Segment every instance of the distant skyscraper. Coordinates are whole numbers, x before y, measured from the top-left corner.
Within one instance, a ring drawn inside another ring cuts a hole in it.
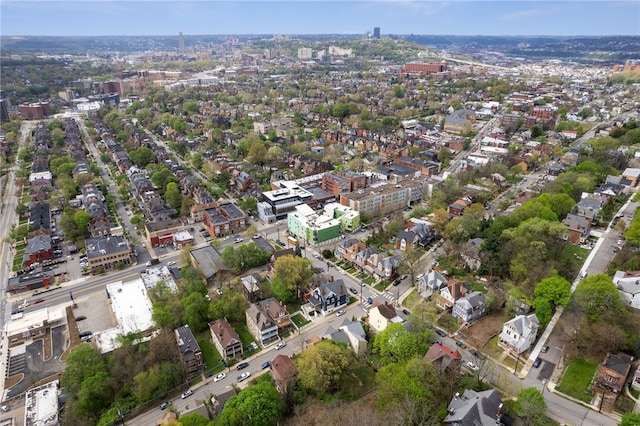
[[[373,32],[373,37],[377,39],[380,39],[380,27],[374,27]]]
[[[179,32],[179,54],[184,54],[186,53],[184,39],[182,32]]]

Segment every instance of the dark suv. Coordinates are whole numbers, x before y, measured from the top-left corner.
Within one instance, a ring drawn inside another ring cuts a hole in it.
[[[247,362],[243,362],[239,364],[238,363],[237,370],[241,370],[249,366],[249,363]]]

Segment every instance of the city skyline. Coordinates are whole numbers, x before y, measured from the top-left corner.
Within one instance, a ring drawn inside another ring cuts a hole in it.
[[[305,1],[217,1],[211,0],[189,1],[116,1],[88,0],[40,2],[28,1],[0,1],[1,35],[82,36],[123,35],[176,35],[181,31],[185,35],[232,34],[370,34],[374,27],[380,27],[382,37],[389,34],[529,36],[596,36],[617,35],[640,36],[640,1],[430,1],[408,0],[382,1]]]

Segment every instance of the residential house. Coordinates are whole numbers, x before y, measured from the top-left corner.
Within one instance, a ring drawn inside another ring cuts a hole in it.
[[[640,364],[634,373],[634,374],[633,378],[631,382],[631,386],[636,390],[640,390]]]
[[[246,323],[248,330],[256,339],[261,345],[265,346],[279,339],[278,331],[278,327],[272,320],[261,308],[260,304],[250,304],[245,313],[246,319]]]
[[[281,394],[287,396],[292,394],[297,378],[298,372],[297,368],[290,358],[287,355],[279,354],[272,360],[270,369],[271,369],[272,374],[276,387]]]
[[[383,305],[379,302],[374,302],[373,306],[369,310],[368,320],[370,327],[378,333],[386,329],[391,323],[403,322],[403,319],[397,315],[395,308],[386,301]]]
[[[624,391],[624,387],[634,359],[632,356],[622,353],[613,354],[607,353],[606,357],[600,365],[590,389],[600,398],[599,406],[602,411],[610,413],[614,411],[615,402],[619,394]]]
[[[286,305],[272,297],[268,299],[260,301],[258,304],[265,314],[269,316],[278,329],[278,333],[282,333],[290,329],[293,325]]]
[[[238,335],[225,318],[216,320],[216,321],[209,323],[209,327],[214,345],[221,356],[226,359],[238,359],[243,357],[243,345]]]
[[[459,372],[462,360],[462,356],[457,349],[452,349],[439,342],[435,342],[429,349],[425,356],[425,359],[432,363],[436,369],[437,372],[441,374],[446,371],[455,373]]]
[[[448,281],[443,275],[434,269],[431,269],[428,273],[423,275],[419,275],[416,277],[417,283],[417,289],[419,294],[424,298],[429,298],[436,292],[442,288],[447,285]]]
[[[452,316],[461,319],[464,323],[469,324],[485,314],[485,296],[483,292],[475,291],[456,300],[453,307]]]
[[[174,331],[182,364],[188,377],[198,373],[204,368],[204,363],[201,349],[188,325],[177,327]]]
[[[218,415],[222,412],[224,406],[229,399],[237,395],[236,390],[232,387],[228,387],[221,393],[212,395],[213,414]]]
[[[52,260],[54,259],[51,238],[50,234],[38,234],[27,240],[27,244],[23,256],[23,265],[26,267],[39,266],[44,262]]]
[[[504,323],[502,332],[499,337],[499,345],[515,352],[519,354],[525,352],[533,343],[536,339],[539,326],[539,321],[534,313],[529,315],[519,315],[512,319]]]
[[[464,198],[466,199],[459,199],[454,202],[448,206],[448,212],[450,217],[459,217],[463,215],[466,208],[472,204],[471,200]]]
[[[577,243],[581,244],[585,242],[589,235],[590,231],[590,222],[587,218],[573,214],[568,214],[562,222],[568,229],[567,240],[571,243]]]
[[[623,299],[631,307],[635,309],[640,309],[640,271],[629,272],[617,270],[613,278],[613,283],[615,284]]]
[[[308,303],[312,309],[309,309],[308,315],[316,315],[318,312],[324,316],[345,306],[349,300],[349,296],[345,284],[340,278],[339,280],[326,282],[313,286],[308,296]]]
[[[499,425],[503,424],[503,402],[498,394],[494,389],[483,391],[465,390],[463,394],[456,393],[448,406],[447,415],[443,421],[446,425],[453,426],[486,426]]]
[[[596,220],[598,215],[608,200],[607,196],[595,194],[586,194],[576,205],[576,214],[580,216],[584,217],[589,220],[589,225]]]
[[[636,187],[638,183],[638,179],[640,178],[640,168],[627,168],[622,172],[621,176],[623,181],[622,183],[624,184],[628,182],[627,186]]]
[[[396,248],[404,251],[409,247],[425,247],[431,243],[437,236],[435,230],[425,223],[410,223],[410,226],[399,232],[396,238]]]
[[[449,133],[458,134],[465,132],[463,131],[471,130],[471,125],[475,122],[476,118],[475,111],[467,109],[462,109],[451,112],[445,119],[444,131]]]
[[[257,274],[253,274],[239,278],[242,284],[242,290],[245,297],[249,302],[254,303],[262,298],[262,290],[259,284],[260,283],[259,278]]]
[[[460,252],[460,255],[466,266],[468,268],[473,271],[477,271],[480,267],[482,262],[480,255],[480,248],[485,239],[479,238],[472,238],[474,239],[469,239]]]
[[[433,298],[437,307],[445,311],[449,311],[453,309],[456,300],[457,300],[467,293],[467,289],[463,283],[456,279],[450,279],[446,284],[446,285],[438,290]]]

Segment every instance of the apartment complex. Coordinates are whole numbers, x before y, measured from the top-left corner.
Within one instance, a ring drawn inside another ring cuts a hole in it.
[[[424,194],[424,189],[422,181],[418,180],[406,180],[399,184],[392,185],[392,184],[379,183],[371,186],[365,190],[363,189],[347,194],[341,195],[340,203],[356,211],[363,217],[375,217],[385,215],[409,206],[411,202],[423,200]]]

